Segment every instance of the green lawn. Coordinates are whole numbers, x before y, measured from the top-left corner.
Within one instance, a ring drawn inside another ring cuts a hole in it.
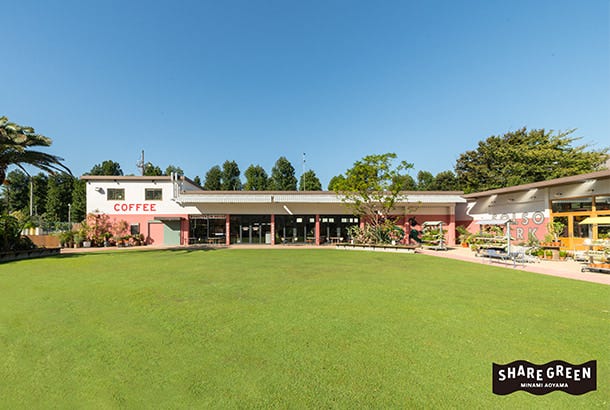
[[[190,408],[195,407],[232,408],[608,408],[610,404],[610,290],[608,286],[527,273],[521,271],[418,255],[301,249],[207,251],[131,251],[84,254],[0,264],[0,400],[3,408],[68,408]],[[598,359],[598,390],[579,397],[557,392],[541,397],[522,392],[500,397],[491,392],[491,362],[504,363],[520,359],[540,364],[557,359],[575,363]]]

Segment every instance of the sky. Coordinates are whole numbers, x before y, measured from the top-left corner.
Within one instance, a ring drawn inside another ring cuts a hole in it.
[[[3,10],[0,114],[54,139],[48,151],[62,157],[75,175],[81,175],[106,159],[119,162],[125,174],[138,174],[136,164],[144,149],[145,159],[164,169],[170,164],[181,167],[189,178],[203,177],[210,167],[235,159],[243,173],[250,164],[262,165],[269,173],[280,155],[290,160],[299,176],[304,169],[316,171],[325,189],[331,177],[344,172],[365,155],[392,152],[414,165],[412,177],[421,169],[435,173],[453,169],[459,154],[476,148],[481,140],[525,127],[561,131],[576,129],[574,135],[596,150],[610,145],[610,2],[606,0],[464,1],[250,0],[196,1],[114,0],[0,1]]]

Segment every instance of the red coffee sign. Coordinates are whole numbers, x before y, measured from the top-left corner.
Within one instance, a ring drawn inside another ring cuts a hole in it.
[[[156,203],[115,203],[114,206],[114,210],[117,212],[156,212]]]

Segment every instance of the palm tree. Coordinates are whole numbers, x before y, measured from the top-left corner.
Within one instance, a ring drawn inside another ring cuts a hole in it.
[[[63,158],[43,152],[30,150],[29,147],[47,147],[51,145],[52,139],[36,133],[32,127],[23,126],[10,122],[5,115],[0,118],[0,184],[5,182],[7,168],[11,165],[15,165],[25,171],[23,164],[31,165],[52,174],[56,172],[68,172],[71,176],[71,171],[62,163]]]

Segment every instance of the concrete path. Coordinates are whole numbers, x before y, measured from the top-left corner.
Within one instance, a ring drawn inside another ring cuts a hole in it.
[[[508,262],[494,261],[488,258],[476,257],[473,251],[467,248],[453,248],[446,251],[436,251],[424,249],[418,249],[417,252],[423,254],[454,259],[483,264],[499,266],[509,269],[514,269],[554,276],[610,285],[610,274],[591,272],[580,272],[584,263],[569,260],[567,261],[552,261],[542,260],[537,263],[518,264],[514,268],[512,262]]]

